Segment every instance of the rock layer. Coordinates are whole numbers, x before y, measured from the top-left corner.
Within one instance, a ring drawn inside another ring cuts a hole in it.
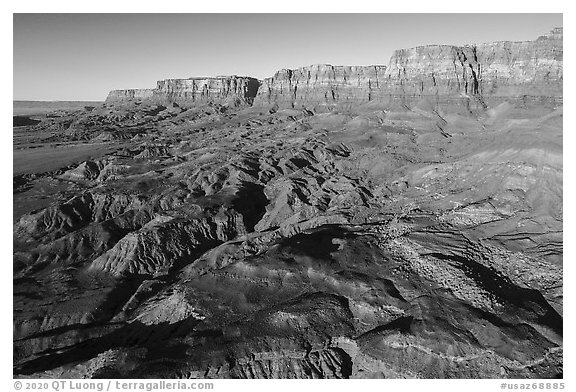
[[[249,77],[227,76],[219,76],[221,77],[209,78],[173,79],[162,80],[158,82],[155,92],[155,96],[160,99],[166,99],[172,102],[184,102],[205,103],[212,101],[220,101],[233,100],[245,103],[252,103],[258,89],[260,83],[257,79]]]
[[[346,103],[363,103],[375,100],[394,105],[397,100],[410,105],[416,104],[422,99],[428,99],[435,104],[450,103],[461,104],[463,99],[472,100],[484,109],[487,101],[499,102],[504,97],[546,97],[555,102],[561,101],[563,77],[563,28],[556,28],[546,35],[539,37],[536,41],[512,42],[508,41],[461,46],[443,45],[433,45],[397,50],[392,56],[387,67],[381,66],[360,67],[319,65],[290,70],[281,70],[272,77],[264,80],[254,104],[276,104],[280,106],[305,107],[323,106]]]
[[[367,66],[336,66],[323,64],[300,68],[292,70],[288,69],[279,70],[273,77],[264,80],[255,100],[255,104],[265,104],[276,103],[282,106],[300,106],[329,105],[337,103],[361,103],[376,98],[381,87],[386,67],[381,65]]]
[[[119,102],[137,100],[149,99],[153,97],[154,89],[124,89],[122,90],[112,90],[108,95],[106,102]]]
[[[563,63],[563,36],[561,28],[557,28],[547,35],[541,37],[534,41],[518,42],[499,42],[462,46],[433,45],[399,50],[394,53],[386,71],[384,88],[388,94],[424,96],[429,95],[456,95],[505,96],[540,95],[562,97]]]
[[[243,77],[235,76],[223,76],[204,78],[197,77],[186,79],[169,79],[158,81],[156,89],[146,89],[114,90],[110,92],[106,100],[107,103],[121,102],[141,100],[150,100],[163,103],[168,102],[173,102],[181,104],[233,103],[236,104],[251,104],[256,94],[260,83],[257,79],[249,77]]]
[[[433,104],[451,103],[462,104],[464,98],[468,107],[472,98],[478,108],[486,108],[486,101],[501,101],[503,97],[544,97],[553,102],[561,101],[563,77],[563,28],[555,28],[549,33],[533,41],[517,42],[506,41],[462,46],[432,45],[394,51],[387,67],[383,65],[363,66],[336,66],[323,64],[293,69],[282,69],[273,76],[262,81],[250,77],[224,76],[209,78],[172,79],[158,81],[156,89],[128,90],[114,90],[108,95],[107,102],[122,102],[151,99],[160,102],[175,102],[186,105],[197,105],[211,102],[231,104],[277,105],[283,107],[319,109],[324,108],[333,109],[336,105],[359,104],[376,100],[391,104],[399,99],[405,104],[414,104],[423,98],[431,100]]]

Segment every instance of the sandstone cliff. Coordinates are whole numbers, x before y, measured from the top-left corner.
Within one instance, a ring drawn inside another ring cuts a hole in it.
[[[371,100],[380,90],[386,67],[381,65],[369,66],[347,66],[314,65],[293,70],[287,69],[280,70],[272,77],[264,80],[259,90],[254,103],[256,104],[277,103],[282,106],[289,104],[293,106],[303,105],[332,104],[339,102],[359,103]]]
[[[470,101],[485,107],[485,102],[518,97],[545,99],[555,101],[561,100],[563,76],[563,28],[557,28],[534,41],[516,42],[506,41],[464,46],[432,45],[394,51],[388,66],[340,66],[318,65],[291,70],[280,70],[273,77],[263,80],[254,104],[267,104],[276,103],[281,106],[324,106],[339,103],[361,103],[373,100],[379,100],[390,103],[394,99],[411,105],[424,97],[435,103]]]
[[[200,78],[178,79],[170,79],[158,81],[156,89],[143,89],[113,90],[109,94],[105,102],[123,102],[137,100],[151,100],[159,102],[175,102],[183,104],[196,104],[213,102],[222,103],[232,103],[239,104],[244,103],[251,104],[256,94],[260,83],[257,79],[249,77],[243,77],[235,76],[224,76]]]
[[[251,104],[258,90],[260,83],[257,79],[249,77],[229,76],[217,76],[219,77],[207,78],[170,79],[159,81],[153,95],[159,99],[165,99],[171,102],[183,102],[205,103],[213,101],[221,101],[232,100]]]
[[[152,89],[125,89],[121,90],[113,90],[109,92],[106,102],[120,102],[136,100],[140,100],[152,98],[154,90]]]
[[[537,96],[562,97],[563,63],[562,28],[557,28],[547,35],[541,37],[534,41],[518,42],[499,42],[462,46],[464,47],[442,45],[426,46],[399,50],[394,53],[386,70],[384,88],[387,94],[409,96],[446,95],[494,97]]]
[[[340,104],[359,104],[376,100],[389,103],[398,102],[411,105],[424,98],[437,105],[443,103],[472,103],[478,107],[485,108],[487,103],[514,98],[561,101],[563,77],[563,28],[555,28],[548,34],[540,37],[534,41],[516,42],[506,41],[462,46],[432,45],[394,51],[387,67],[382,65],[364,66],[334,66],[325,64],[277,71],[274,76],[260,81],[252,77],[224,76],[206,78],[172,79],[158,81],[156,89],[128,90],[115,90],[109,93],[107,102],[119,102],[148,99],[160,102],[174,102],[193,105],[211,102],[234,104],[275,105],[282,107],[330,108]]]

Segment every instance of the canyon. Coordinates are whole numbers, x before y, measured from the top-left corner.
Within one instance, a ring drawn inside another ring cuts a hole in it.
[[[488,43],[463,46],[438,45],[396,50],[387,65],[351,66],[316,65],[282,70],[263,80],[247,76],[199,77],[158,81],[155,88],[111,91],[103,104],[52,111],[14,128],[13,219],[13,375],[21,378],[563,378],[563,32],[557,28],[533,41]]]

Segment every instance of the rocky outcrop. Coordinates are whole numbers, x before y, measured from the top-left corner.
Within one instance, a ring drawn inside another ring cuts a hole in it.
[[[101,222],[118,216],[132,209],[142,209],[146,198],[137,195],[121,194],[110,194],[94,192],[87,192],[76,196],[61,204],[54,204],[47,208],[31,214],[23,216],[14,226],[14,232],[19,242],[30,244],[37,240],[46,241],[51,241],[77,230],[92,222]]]
[[[294,70],[286,69],[280,70],[272,77],[264,80],[255,100],[255,104],[264,104],[277,103],[281,106],[288,106],[299,107],[303,105],[309,106],[322,105],[329,105],[342,102],[353,103],[365,102],[375,98],[380,90],[386,67],[381,65],[367,66],[336,66],[324,64],[299,68]]]
[[[147,224],[141,229],[128,234],[107,252],[93,261],[89,267],[93,270],[102,270],[116,276],[131,274],[158,274],[167,272],[178,261],[194,254],[208,243],[212,246],[217,242],[230,239],[244,231],[241,221],[236,213],[218,215],[213,219],[187,221],[166,216],[159,216]]]

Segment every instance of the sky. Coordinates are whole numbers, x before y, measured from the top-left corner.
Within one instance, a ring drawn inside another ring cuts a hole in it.
[[[198,76],[243,75],[260,78],[271,77],[278,69],[299,67],[314,64],[353,65],[387,65],[394,50],[429,44],[467,44],[507,40],[514,41],[533,40],[555,27],[563,26],[562,14],[13,14],[13,100],[72,100],[103,101],[111,89],[140,88],[153,88],[157,80]]]

